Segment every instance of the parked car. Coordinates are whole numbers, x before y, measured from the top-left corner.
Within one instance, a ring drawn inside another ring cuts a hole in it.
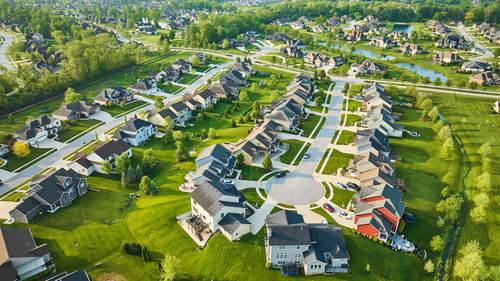
[[[337,186],[343,188],[344,189],[348,189],[346,185],[340,182],[337,182]]]
[[[352,182],[348,182],[346,185],[350,188],[356,190],[356,191],[360,191],[360,187],[356,184]]]
[[[0,180],[0,186],[4,184],[3,183],[1,179]]]
[[[326,210],[332,213],[336,211],[335,210],[334,207],[327,203],[324,203],[323,206]]]
[[[307,153],[305,154],[304,155],[304,159],[308,159],[309,158],[309,154]]]
[[[286,175],[287,174],[283,171],[281,171],[275,174],[276,179],[277,178],[280,178]]]
[[[233,185],[234,183],[234,181],[229,179],[225,179],[223,182],[224,184],[228,184]]]
[[[343,217],[347,219],[351,219],[352,217],[351,215],[346,212],[341,210],[340,212],[339,210],[339,214],[342,218]]]

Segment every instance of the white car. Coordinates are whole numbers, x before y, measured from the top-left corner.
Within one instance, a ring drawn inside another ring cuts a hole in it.
[[[304,159],[308,159],[309,158],[309,154],[306,153],[304,156]]]
[[[222,182],[225,184],[234,184],[234,181],[229,179],[226,179]]]
[[[350,218],[351,220],[352,216],[346,212],[341,210],[340,212],[339,210],[339,214],[340,216],[345,218],[349,220]]]

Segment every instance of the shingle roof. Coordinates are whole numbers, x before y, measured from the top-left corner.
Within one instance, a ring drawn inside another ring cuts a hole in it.
[[[46,244],[37,246],[31,233],[30,229],[24,228],[0,228],[0,263],[3,264],[7,260],[11,258],[36,257],[40,257],[50,253]]]
[[[114,154],[120,155],[124,152],[131,148],[130,144],[120,139],[116,140],[112,140],[102,145],[95,150],[94,153],[103,159],[107,159],[109,157]]]
[[[240,215],[232,213],[228,213],[220,222],[219,220],[219,225],[226,231],[231,234],[238,229],[241,225],[245,224],[250,225],[251,223]]]
[[[288,245],[310,245],[311,242],[309,230],[307,224],[301,223],[303,224],[281,225],[268,225],[268,238],[268,242],[270,246]],[[270,231],[270,237],[269,235]]]
[[[219,182],[212,181],[210,182],[202,182],[189,196],[197,203],[206,211],[211,215],[214,215],[225,206],[231,206],[236,207],[245,208],[240,202],[241,199],[244,198],[241,193],[226,187],[226,186]],[[224,201],[220,200],[225,196],[232,197],[238,200],[239,203]]]
[[[274,225],[272,224],[281,225],[287,225],[304,223],[304,221],[303,216],[294,212],[286,210],[281,210],[281,211],[271,214],[266,217],[266,224],[269,225]]]

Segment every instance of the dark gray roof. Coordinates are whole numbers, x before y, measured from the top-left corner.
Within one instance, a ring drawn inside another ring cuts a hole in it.
[[[37,246],[31,233],[30,229],[26,228],[0,228],[0,263],[2,264],[9,259],[13,258],[36,257],[40,257],[50,253],[46,244],[41,245]]]
[[[219,223],[220,226],[226,231],[231,234],[235,231],[243,224],[245,224],[250,225],[251,223],[240,215],[232,213],[228,213]]]
[[[71,273],[64,272],[57,275],[51,278],[46,280],[47,281],[91,281],[90,277],[87,274],[84,270],[78,270]]]
[[[311,242],[310,237],[309,229],[307,224],[301,223],[303,224],[281,225],[267,225],[268,237],[268,241],[270,246],[288,245],[310,245]]]
[[[107,159],[110,156],[114,154],[120,155],[124,152],[131,148],[130,144],[120,139],[116,140],[112,140],[100,146],[93,152],[103,159]]]
[[[223,184],[215,181],[209,182],[202,182],[189,196],[197,203],[206,211],[211,215],[214,215],[225,206],[230,206],[235,207],[246,208],[240,203],[246,200],[242,194],[235,189],[229,188]],[[237,199],[238,203],[234,202],[222,201],[221,199],[224,197],[233,197],[233,199]]]
[[[142,79],[135,83],[130,86],[131,89],[143,90],[147,90],[152,89],[154,85],[154,81],[153,79],[148,77],[149,78]]]
[[[329,254],[335,259],[348,259],[349,255],[345,246],[344,236],[343,231],[340,227],[334,225],[318,224],[309,224],[310,238],[311,238],[312,246],[317,253],[320,253],[319,260],[326,262],[325,258],[325,254]]]
[[[304,220],[302,215],[296,213],[296,212],[285,210],[281,210],[281,211],[271,214],[266,217],[266,225],[284,225],[299,224],[304,223]]]
[[[117,131],[120,130],[130,131],[135,132],[144,127],[154,126],[156,126],[151,123],[147,121],[141,119],[135,118],[130,118],[124,126],[118,128]]]
[[[223,163],[227,164],[229,168],[233,168],[236,159],[235,158],[232,154],[230,150],[229,150],[223,146],[217,143],[217,144],[212,145],[203,149],[198,156],[196,160],[198,160],[206,157],[211,156]]]
[[[13,265],[12,261],[7,261],[9,262],[4,262],[4,263],[0,265],[0,275],[2,278],[2,280],[9,281],[17,281],[17,272]]]
[[[177,116],[174,112],[167,108],[167,109],[162,110],[158,112],[157,112],[161,117],[165,119],[168,116],[172,118],[173,119],[177,118]]]
[[[169,106],[172,108],[176,111],[179,112],[183,110],[188,109],[189,111],[189,107],[184,103],[185,102],[179,101]]]

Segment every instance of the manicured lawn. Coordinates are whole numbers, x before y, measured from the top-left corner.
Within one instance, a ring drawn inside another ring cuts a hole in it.
[[[185,88],[184,87],[177,85],[171,84],[173,85],[169,86],[165,84],[161,84],[157,86],[164,92],[170,94],[177,92],[181,89]]]
[[[352,198],[355,192],[354,191],[350,191],[335,187],[335,183],[332,184],[334,184],[333,191],[333,197],[331,201],[339,206],[344,206],[345,209],[345,207]]]
[[[314,129],[318,123],[319,121],[320,123],[321,116],[313,114],[309,114],[309,116],[305,119],[301,121],[300,128],[303,129],[303,133],[302,135],[307,138],[308,136],[309,138],[311,134]]]
[[[317,86],[317,88],[323,90],[323,91],[327,91],[329,88],[331,84],[332,83],[318,83]]]
[[[289,140],[283,140],[283,142],[289,144],[289,148],[286,153],[280,156],[280,161],[283,163],[287,164],[291,164],[292,161],[295,157],[304,143],[303,141],[297,140],[287,139]]]
[[[345,125],[346,126],[352,126],[357,122],[361,120],[361,117],[357,115],[351,114],[347,114],[347,119]],[[346,114],[343,114],[341,118],[340,124],[343,125],[344,125],[344,121]]]
[[[246,180],[251,180],[256,181],[260,179],[266,172],[265,172],[264,168],[255,166],[246,165],[242,167],[241,177]]]
[[[347,110],[351,112],[355,112],[356,111],[362,106],[362,102],[361,101],[349,100],[349,102]],[[345,108],[345,106],[342,107]]]
[[[323,155],[315,171],[317,172],[315,173],[318,173],[322,166],[330,150],[330,148],[328,148]]]
[[[353,96],[358,94],[361,93],[362,90],[364,86],[364,84],[352,84],[351,86],[350,84],[349,94]]]
[[[68,125],[67,127],[63,127],[59,133],[59,139],[62,143],[63,142],[67,141],[88,129],[102,122],[98,120],[92,120],[88,119],[90,120],[78,120],[76,124],[74,125]]]
[[[3,169],[9,171],[13,171],[27,163],[31,161],[45,153],[51,150],[51,148],[44,148],[30,147],[31,153],[27,156],[24,158],[20,158],[11,153],[8,154],[10,155],[2,157],[8,161],[7,165],[6,165],[0,169]]]
[[[8,196],[2,199],[1,201],[10,201],[17,202],[22,198],[24,197],[24,192],[13,192]]]
[[[306,108],[311,110],[312,111],[320,113],[324,112],[323,111],[323,106],[315,106],[305,105]]]
[[[250,204],[257,208],[259,208],[264,202],[264,201],[257,193],[256,189],[252,187],[253,188],[248,188],[241,191]]]
[[[123,108],[122,107],[118,105],[107,106],[103,107],[102,105],[101,110],[111,114],[112,117],[114,117],[125,112],[141,106],[145,106],[149,103],[141,100],[136,100],[125,104]]]
[[[316,137],[319,133],[321,130],[323,126],[326,121],[326,118],[322,117],[317,129],[316,129],[311,137],[312,139],[316,138]]]
[[[204,72],[212,68],[209,66],[203,66],[199,65],[201,66],[196,66],[194,67],[197,73],[198,72]]]
[[[354,154],[348,154],[340,152],[341,151],[334,150],[331,155],[327,162],[327,163],[323,171],[323,174],[331,174],[335,173],[338,169],[339,168],[347,166],[349,160],[354,158]]]
[[[311,145],[311,143],[307,143],[305,147],[301,152],[300,154],[294,162],[293,165],[298,165],[302,159],[303,159],[305,154],[306,154],[308,150]]]
[[[186,85],[192,84],[195,81],[201,77],[201,75],[194,74],[190,74],[186,73],[182,75],[182,80],[180,80],[177,82]]]
[[[342,130],[342,132],[337,142],[337,144],[343,145],[344,144],[349,144],[353,142],[356,136],[356,135],[354,132],[346,130]]]

